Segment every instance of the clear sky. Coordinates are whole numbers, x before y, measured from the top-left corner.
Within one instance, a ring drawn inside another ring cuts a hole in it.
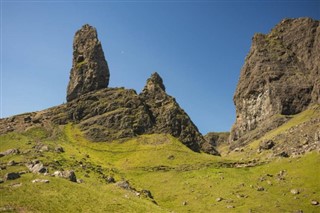
[[[162,77],[168,93],[176,98],[181,107],[186,111],[203,134],[212,131],[229,131],[235,119],[235,108],[233,104],[233,96],[244,60],[250,48],[252,35],[257,32],[267,33],[284,18],[309,17],[320,20],[320,1],[280,1],[235,1],[134,1],[27,1],[1,0],[1,117],[48,108],[65,102],[66,92],[72,61],[72,45],[74,33],[86,23],[96,27],[109,65],[110,73],[110,87],[120,87],[133,88],[139,93],[143,88],[148,77],[156,70]]]

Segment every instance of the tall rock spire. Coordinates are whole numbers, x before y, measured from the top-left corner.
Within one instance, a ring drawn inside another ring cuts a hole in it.
[[[72,68],[70,74],[70,78],[67,90],[67,102],[77,98],[81,95],[86,93],[92,91],[107,87],[109,82],[109,69],[106,61],[104,55],[100,41],[98,39],[97,32],[95,28],[87,24],[80,29],[76,32],[73,43],[73,61]]]

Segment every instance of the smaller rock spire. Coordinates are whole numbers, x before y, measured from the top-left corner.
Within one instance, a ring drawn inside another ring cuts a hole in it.
[[[165,87],[163,83],[163,81],[159,74],[156,72],[155,71],[147,81],[147,83],[143,90],[143,92],[148,92],[146,91],[153,92],[165,92]]]
[[[193,123],[191,119],[183,109],[179,105],[174,98],[166,93],[162,78],[160,76],[157,72],[154,72],[148,80],[143,90],[140,94],[141,99],[145,102],[152,118],[154,125],[151,131],[153,133],[163,133],[170,134],[175,137],[179,139],[181,142],[192,150],[198,152],[203,151],[215,155],[219,155],[219,154],[212,145],[205,141],[205,140],[194,123]]]
[[[72,68],[70,74],[70,80],[68,85],[67,94],[67,101],[70,101],[78,97],[83,94],[96,90],[107,87],[109,82],[109,69],[106,61],[104,55],[102,48],[101,43],[98,39],[97,32],[95,28],[87,24],[85,24],[81,29],[77,31],[74,37],[73,46],[73,63]]]

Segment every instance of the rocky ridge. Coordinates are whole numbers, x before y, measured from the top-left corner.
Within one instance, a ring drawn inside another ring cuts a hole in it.
[[[28,113],[7,118],[0,120],[0,135],[12,131],[22,132],[31,127],[41,126],[51,130],[52,125],[65,125],[69,123],[74,123],[80,128],[89,140],[97,142],[131,138],[139,135],[155,133],[170,134],[178,138],[181,142],[194,151],[198,152],[203,151],[208,153],[217,155],[218,153],[202,136],[187,114],[182,110],[174,98],[168,95],[163,91],[160,93],[146,89],[139,95],[132,89],[118,88],[107,88],[87,93],[76,99],[61,105],[37,112]],[[148,81],[149,88],[155,76],[161,79],[159,75],[155,72]],[[150,87],[160,88],[157,82]],[[160,102],[159,96],[162,98]]]
[[[234,144],[240,145],[257,138],[261,136],[266,132],[275,128],[286,122],[293,115],[303,111],[314,104],[320,104],[319,81],[320,77],[320,28],[319,21],[308,18],[300,18],[296,19],[285,19],[273,28],[269,34],[257,34],[253,37],[250,51],[246,58],[245,63],[241,71],[239,82],[234,97],[234,101],[236,108],[236,121],[232,128],[230,136],[230,140]]]
[[[41,126],[51,129],[52,125],[64,125],[70,123],[74,123],[82,130],[86,137],[92,141],[108,141],[131,138],[140,135],[153,133],[170,134],[175,137],[192,150],[198,152],[202,151],[216,155],[220,154],[203,137],[189,117],[179,105],[174,98],[168,95],[165,91],[165,87],[161,78],[158,73],[155,73],[148,79],[145,87],[141,94],[137,94],[135,90],[122,88],[106,88],[109,81],[109,70],[102,50],[101,43],[98,41],[96,29],[88,25],[84,25],[76,34],[74,39],[73,66],[70,75],[70,80],[67,93],[67,103],[41,111],[11,117],[0,120],[0,134],[12,131],[24,131],[30,127]]]

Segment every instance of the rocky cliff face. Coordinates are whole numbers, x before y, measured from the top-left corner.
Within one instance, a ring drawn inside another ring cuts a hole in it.
[[[269,130],[278,126],[287,120],[286,116],[296,114],[304,110],[313,103],[320,103],[319,71],[320,69],[320,30],[319,21],[313,20],[309,18],[300,18],[296,19],[286,19],[279,23],[268,35],[256,34],[252,40],[252,46],[241,71],[240,78],[234,97],[234,101],[236,108],[236,121],[232,128],[230,137],[231,141],[237,141],[242,142],[260,135],[265,131]]]
[[[70,80],[68,85],[67,94],[67,101],[70,101],[81,96],[81,95],[86,93],[92,91],[107,87],[109,82],[109,71],[107,63],[105,59],[101,44],[98,38],[96,29],[93,27],[88,25],[84,25],[81,29],[76,32],[73,43],[73,59],[72,68],[70,74]]]

